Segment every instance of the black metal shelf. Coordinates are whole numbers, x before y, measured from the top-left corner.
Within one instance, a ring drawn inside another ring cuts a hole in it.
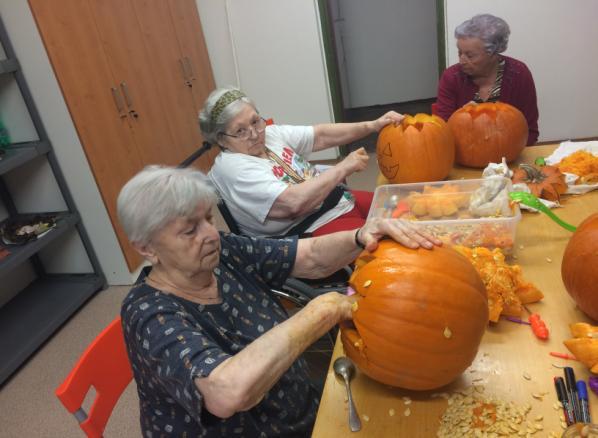
[[[39,141],[24,142],[10,145],[0,162],[0,202],[11,218],[27,217],[35,214],[21,214],[3,175],[41,156],[47,160],[66,205],[66,212],[51,212],[56,216],[56,226],[37,240],[19,246],[13,245],[7,246],[10,253],[0,261],[0,283],[4,276],[16,275],[12,270],[28,260],[37,278],[23,290],[18,291],[10,301],[0,307],[0,385],[33,353],[80,307],[96,292],[105,287],[106,281],[63,174],[39,114],[0,15],[0,43],[6,55],[6,59],[0,61],[0,75],[9,75],[4,79],[14,80],[23,98]],[[93,270],[91,274],[72,274],[48,275],[41,259],[38,255],[39,251],[67,236],[68,232],[77,232],[85,249]],[[11,176],[11,181],[19,178],[23,172],[19,168]],[[31,279],[22,279],[24,283]]]
[[[41,155],[46,154],[50,149],[49,142],[39,141],[37,142],[33,142],[12,144],[0,160],[0,175],[4,174],[15,168],[16,168],[36,158]]]
[[[78,309],[93,295],[103,287],[104,280],[101,275],[91,274],[66,274],[62,275],[53,275],[38,279],[21,291],[10,301],[0,308],[0,374],[0,383],[4,381],[30,356]]]
[[[19,64],[17,60],[13,58],[8,58],[10,59],[0,60],[0,74],[11,73],[13,73],[19,70]]]
[[[0,277],[8,273],[13,269],[54,241],[58,239],[67,232],[75,227],[80,220],[77,214],[67,212],[49,213],[52,214],[57,214],[56,226],[39,238],[23,245],[7,245],[10,254],[0,261]],[[25,217],[33,215],[20,215],[16,217]]]

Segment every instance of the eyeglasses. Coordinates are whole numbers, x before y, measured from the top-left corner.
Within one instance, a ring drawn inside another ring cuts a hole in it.
[[[253,131],[257,135],[264,132],[266,125],[266,121],[263,117],[256,118],[258,119],[253,120],[248,128],[240,128],[233,134],[222,132],[219,134],[226,136],[238,139],[244,141],[248,140],[251,136]]]

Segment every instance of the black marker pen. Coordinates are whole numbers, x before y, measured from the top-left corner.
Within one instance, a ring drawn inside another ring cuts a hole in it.
[[[565,367],[564,369],[566,388],[568,394],[569,400],[571,404],[573,409],[574,417],[575,422],[581,421],[581,412],[578,399],[576,381],[574,371],[572,367]]]
[[[562,377],[554,377],[554,381],[557,395],[559,401],[562,405],[565,418],[567,425],[569,426],[575,423],[575,418],[573,413],[573,409],[569,400],[564,381]]]

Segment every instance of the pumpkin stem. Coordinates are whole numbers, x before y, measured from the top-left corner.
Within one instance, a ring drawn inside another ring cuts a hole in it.
[[[540,170],[531,165],[527,164],[520,164],[520,168],[525,171],[527,178],[528,181],[534,183],[541,183],[547,177]]]

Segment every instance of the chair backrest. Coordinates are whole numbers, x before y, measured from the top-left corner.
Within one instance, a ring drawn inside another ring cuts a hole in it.
[[[94,340],[87,348],[64,381],[55,391],[56,395],[68,411],[73,414],[88,437],[101,437],[111,414],[119,398],[133,377],[132,370],[127,353],[121,323],[122,318],[118,317],[107,326]],[[88,414],[84,411],[82,405],[91,387],[95,389],[96,395]]]

